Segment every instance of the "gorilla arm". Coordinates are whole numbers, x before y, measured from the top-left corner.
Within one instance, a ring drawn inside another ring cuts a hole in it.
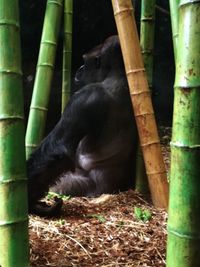
[[[60,120],[54,128],[33,153],[27,163],[28,179],[28,191],[29,211],[45,216],[47,215],[51,216],[60,208],[61,204],[60,202],[55,203],[55,205],[49,208],[46,207],[37,203],[47,193],[50,186],[52,186],[63,172],[72,171],[75,169],[75,157],[77,148],[80,141],[82,139],[87,135],[98,135],[98,132],[105,120],[109,110],[109,97],[100,83],[96,83],[84,87],[72,96]]]

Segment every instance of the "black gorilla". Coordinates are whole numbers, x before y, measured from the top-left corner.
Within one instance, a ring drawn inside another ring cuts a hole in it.
[[[56,205],[50,208],[45,207],[42,211],[38,211],[42,207],[38,202],[49,190],[63,194],[74,196],[95,196],[104,193],[115,193],[133,187],[134,181],[134,167],[136,134],[136,130],[132,108],[119,42],[117,35],[107,38],[103,44],[96,47],[83,56],[84,64],[76,73],[75,79],[78,89],[72,96],[60,120],[55,127],[34,152],[28,161],[28,177],[29,211],[44,215],[50,213],[56,210]],[[57,203],[57,210],[61,204]]]

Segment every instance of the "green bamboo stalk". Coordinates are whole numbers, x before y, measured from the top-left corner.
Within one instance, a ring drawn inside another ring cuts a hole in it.
[[[146,195],[149,191],[149,188],[147,175],[146,172],[145,165],[142,153],[141,148],[138,141],[138,144],[136,158],[136,166],[135,183],[135,190],[136,190],[142,194]]]
[[[155,0],[142,0],[141,11],[141,17],[140,38],[140,44],[143,57],[143,59],[147,76],[150,91],[152,89],[153,71],[153,60],[154,40],[155,19]]]
[[[200,44],[200,0],[181,0],[179,7],[179,33],[178,42],[175,87],[175,93],[172,137],[171,148],[170,193],[168,229],[167,260],[167,266],[172,267],[176,266],[183,267],[196,267],[200,265],[200,255],[199,251],[200,245],[200,183],[199,175],[200,157]]]
[[[73,15],[73,0],[65,0],[64,3],[64,36],[63,55],[63,67],[62,86],[62,113],[69,99],[71,90],[71,67],[72,47],[72,27],[73,19],[72,21]]]
[[[0,267],[20,267],[29,266],[28,228],[27,186],[25,168],[24,120],[23,109],[22,80],[20,45],[18,0],[0,0],[0,86]]]
[[[172,29],[173,38],[174,54],[175,60],[176,58],[178,37],[178,8],[180,0],[169,0],[170,6],[171,23]]]
[[[142,0],[141,7],[141,13],[140,36],[140,42],[141,50],[143,57],[144,64],[147,75],[148,85],[149,83],[149,89],[152,90],[153,68],[153,56],[154,40],[155,18],[155,0]],[[145,166],[141,150],[139,144],[138,147],[136,161],[136,190],[144,194],[148,192],[148,184]]]
[[[57,45],[58,35],[60,27],[60,22],[61,20],[63,0],[48,0],[47,3],[45,15],[42,35],[39,54],[33,92],[27,128],[26,137],[26,158],[28,158],[33,151],[41,141],[44,135],[45,125],[48,107],[50,93],[50,89],[53,75],[53,71],[55,62],[55,58]]]

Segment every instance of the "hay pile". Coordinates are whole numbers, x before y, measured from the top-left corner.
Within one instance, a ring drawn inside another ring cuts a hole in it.
[[[127,266],[160,266],[165,266],[166,228],[166,212],[156,209],[142,199],[140,195],[131,190],[117,195],[104,195],[97,199],[79,198],[74,198],[65,202],[63,214],[61,218],[52,220],[44,219],[34,216],[30,216],[31,263],[32,267],[54,266],[58,267],[79,266],[83,267],[96,266]],[[146,223],[138,219],[134,211],[134,207],[138,207],[150,211],[151,217]]]
[[[128,267],[160,267],[165,266],[166,238],[166,223],[167,215],[165,211],[155,208],[140,195],[132,190],[115,195],[102,195],[101,197],[94,199],[82,197],[83,198],[72,198],[64,202],[63,212],[61,217],[56,219],[46,219],[35,216],[30,216],[29,230],[30,234],[31,267],[43,267],[47,266],[62,267],[93,267],[97,266],[104,267],[119,267],[123,266]],[[161,143],[167,169],[169,166],[169,128],[166,134],[161,128],[163,138]],[[150,215],[149,220],[145,221],[138,217],[136,213],[135,206],[140,211],[147,210]]]

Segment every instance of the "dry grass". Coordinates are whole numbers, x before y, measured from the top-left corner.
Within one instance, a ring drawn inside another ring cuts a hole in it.
[[[135,267],[160,267],[165,266],[166,234],[166,223],[167,215],[165,211],[155,208],[140,195],[132,190],[115,195],[103,195],[99,198],[94,199],[82,197],[83,198],[73,198],[65,201],[62,216],[56,219],[46,219],[35,216],[30,216],[31,267],[42,267],[46,266],[63,267],[91,267],[95,266],[108,267],[134,266]],[[162,138],[161,143],[166,165],[169,169],[169,149],[170,129],[163,128],[161,131]],[[135,217],[134,207],[138,207],[150,211],[152,216],[148,221],[144,222]]]

